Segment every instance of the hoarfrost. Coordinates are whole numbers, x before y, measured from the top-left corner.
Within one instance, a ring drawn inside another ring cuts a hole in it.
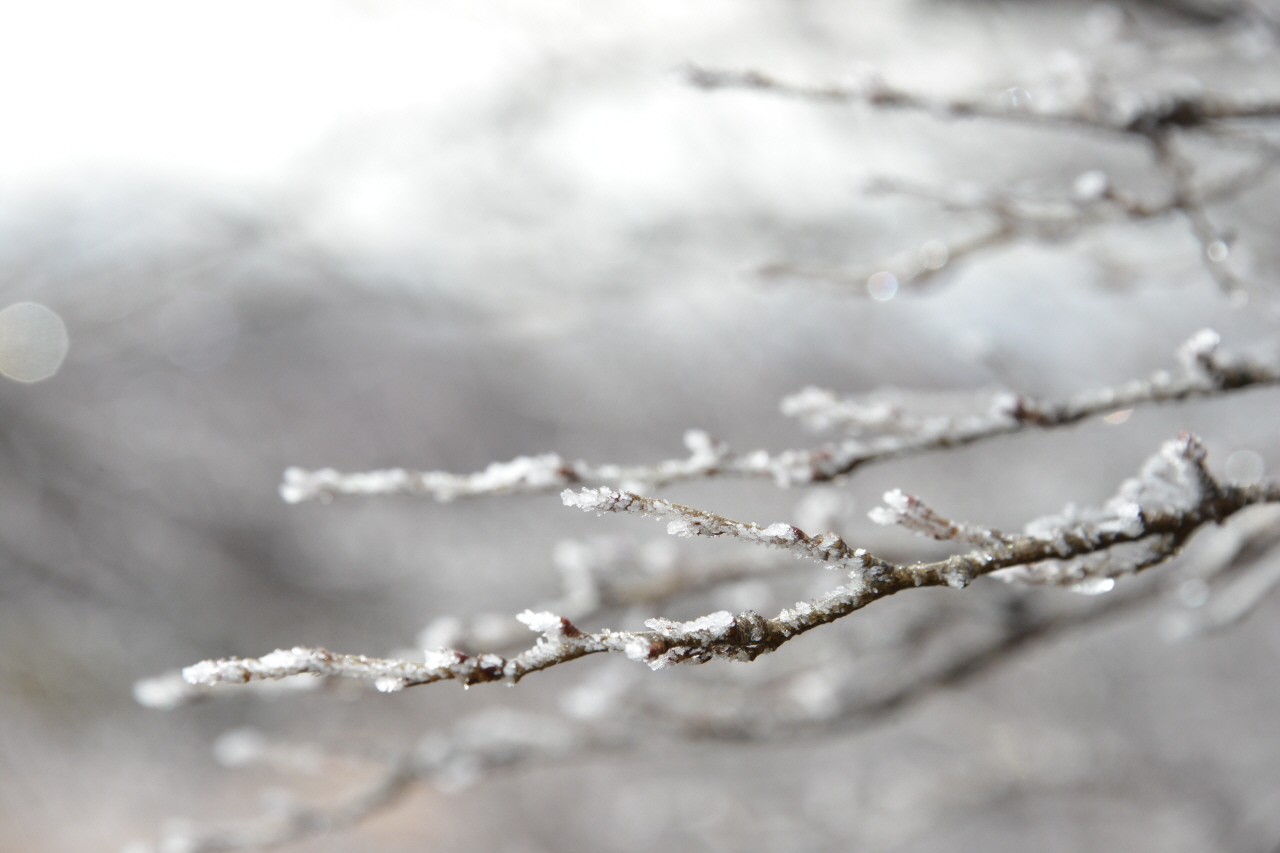
[[[565,638],[579,636],[580,632],[568,619],[550,612],[535,612],[531,610],[526,610],[520,614],[516,618],[532,630],[543,634],[546,640],[555,643]]]
[[[296,503],[311,499],[330,499],[336,495],[425,494],[445,503],[456,498],[523,490],[538,491],[570,482],[571,471],[563,459],[556,454],[543,454],[536,456],[519,456],[507,462],[493,462],[482,471],[471,474],[456,474],[440,471],[413,472],[400,468],[347,474],[328,468],[312,471],[292,466],[286,470],[279,491],[282,499],[288,503]]]
[[[377,691],[385,693],[398,692],[404,689],[408,683],[405,679],[397,677],[381,677],[374,680],[374,684]]]
[[[723,639],[735,626],[736,620],[733,614],[727,611],[718,611],[688,622],[675,622],[660,618],[646,620],[645,625],[665,637],[678,637],[682,639],[694,637],[708,641]]]

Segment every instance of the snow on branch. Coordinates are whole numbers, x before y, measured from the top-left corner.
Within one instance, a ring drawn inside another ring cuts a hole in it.
[[[347,474],[328,469],[313,471],[288,468],[279,491],[284,501],[329,500],[338,495],[421,495],[444,501],[475,496],[558,491],[573,485],[603,485],[638,492],[680,481],[718,476],[773,478],[780,486],[835,480],[866,464],[967,444],[1032,428],[1053,428],[1138,405],[1213,395],[1280,382],[1280,363],[1228,355],[1218,351],[1219,337],[1205,329],[1183,345],[1182,352],[1195,351],[1192,359],[1183,358],[1182,376],[1160,371],[1146,379],[1084,392],[1057,404],[1005,393],[997,396],[986,414],[957,417],[908,417],[894,407],[840,399],[830,391],[808,388],[782,401],[782,413],[799,417],[816,426],[838,424],[880,434],[868,441],[853,437],[814,448],[738,453],[699,430],[689,430],[684,437],[690,457],[637,466],[567,462],[555,454],[517,458],[508,463],[495,463],[479,473],[416,472],[403,469]]]
[[[801,602],[769,619],[749,610],[735,615],[723,610],[685,623],[653,618],[645,623],[650,631],[583,633],[568,618],[548,612],[525,611],[518,618],[541,636],[533,647],[508,659],[496,654],[469,655],[454,649],[428,649],[424,662],[372,658],[300,647],[250,659],[232,658],[198,663],[183,670],[183,679],[194,684],[240,683],[308,674],[369,679],[384,693],[434,681],[457,680],[465,685],[498,681],[514,683],[530,673],[592,654],[614,652],[658,669],[679,663],[701,663],[716,658],[748,661],[772,651],[798,635],[851,614],[874,601],[910,588],[945,585],[960,589],[979,576],[999,572],[1004,579],[1073,585],[1081,591],[1098,592],[1087,584],[1111,579],[1168,560],[1201,525],[1220,522],[1249,505],[1280,501],[1280,483],[1244,485],[1217,483],[1205,466],[1205,452],[1198,439],[1186,432],[1168,442],[1102,507],[1032,521],[1023,535],[1008,535],[950,522],[895,492],[884,518],[957,540],[987,539],[988,545],[936,562],[897,565],[848,546],[835,533],[813,537],[786,523],[763,527],[658,499],[607,489],[565,490],[564,504],[588,511],[633,514],[666,520],[671,535],[728,537],[783,549],[850,573],[850,581],[809,602]]]
[[[535,457],[521,456],[508,462],[492,463],[483,471],[471,474],[454,474],[439,471],[415,472],[399,468],[350,474],[345,474],[332,469],[309,471],[294,467],[286,470],[279,491],[283,500],[290,504],[312,499],[328,500],[335,495],[380,495],[407,494],[426,495],[446,503],[458,498],[506,493],[535,492],[560,487],[574,480],[574,473],[557,454],[544,454]]]
[[[885,506],[873,508],[868,515],[872,521],[884,525],[899,525],[926,537],[941,540],[954,540],[982,546],[1004,546],[1011,542],[1010,538],[992,529],[947,519],[926,505],[918,498],[894,489],[882,495]]]
[[[1025,396],[1002,392],[993,397],[986,414],[955,417],[909,415],[896,406],[838,397],[833,391],[810,387],[781,401],[782,414],[799,418],[815,430],[839,425],[854,436],[875,435],[870,441],[847,440],[833,447],[830,455],[846,472],[863,463],[966,444],[1034,428],[1063,427],[1093,417],[1146,404],[1176,401],[1280,382],[1280,365],[1273,362],[1224,354],[1219,350],[1220,338],[1213,330],[1203,329],[1179,347],[1180,375],[1158,370],[1147,379],[1081,392],[1061,402],[1038,401]]]
[[[777,523],[764,527],[751,523],[738,522],[712,513],[667,501],[604,488],[594,489],[584,488],[579,494],[567,489],[560,495],[564,504],[600,514],[607,512],[632,514],[660,519],[668,519],[667,534],[685,537],[714,537],[723,536],[780,548],[834,567],[847,567],[858,571],[867,566],[886,565],[863,550],[849,548],[839,536],[830,532],[812,537],[792,525]]]

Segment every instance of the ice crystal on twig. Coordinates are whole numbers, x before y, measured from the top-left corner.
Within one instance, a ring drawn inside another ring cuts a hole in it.
[[[584,489],[577,493],[566,489],[561,496],[565,505],[580,508],[585,511],[629,513],[668,520],[667,530],[668,534],[686,537],[705,536],[709,537],[726,536],[749,542],[772,546],[825,563],[858,569],[876,562],[863,550],[849,548],[839,536],[830,532],[812,538],[791,524],[777,523],[764,527],[751,523],[737,522],[712,513],[658,499],[607,489]]]
[[[427,495],[445,503],[463,497],[516,492],[541,491],[562,486],[574,480],[572,472],[557,454],[544,454],[537,456],[520,456],[508,462],[492,463],[482,472],[460,475],[437,471],[415,472],[400,468],[353,474],[344,474],[329,468],[313,471],[294,467],[286,470],[280,492],[281,498],[289,504],[314,499],[329,499],[336,495],[369,495],[412,494]]]
[[[904,493],[897,488],[884,494],[883,500],[886,506],[873,508],[868,514],[872,521],[886,526],[899,525],[927,537],[940,540],[955,540],[982,546],[998,547],[1007,543],[1007,537],[995,530],[971,524],[949,520],[927,506],[918,498]]]

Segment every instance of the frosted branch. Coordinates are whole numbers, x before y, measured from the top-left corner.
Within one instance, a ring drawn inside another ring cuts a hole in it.
[[[840,423],[884,433],[868,441],[853,437],[814,448],[736,453],[699,430],[689,430],[684,439],[691,452],[688,458],[637,466],[566,462],[554,453],[496,464],[475,475],[399,470],[346,475],[329,469],[311,472],[291,467],[280,489],[285,501],[327,500],[336,495],[415,494],[444,501],[474,496],[559,491],[570,485],[602,485],[634,491],[687,480],[721,476],[771,478],[781,486],[836,480],[863,465],[972,443],[1032,428],[1054,428],[1134,406],[1209,396],[1280,382],[1280,366],[1272,361],[1229,356],[1217,351],[1216,334],[1206,330],[1196,336],[1212,335],[1215,343],[1206,351],[1200,365],[1178,377],[1162,370],[1149,378],[1084,392],[1059,403],[1039,402],[1019,395],[999,394],[986,414],[954,418],[909,418],[893,408],[840,399],[828,391],[810,388],[782,401],[782,410],[818,424]]]
[[[1221,522],[1247,505],[1280,501],[1280,483],[1246,486],[1216,483],[1204,466],[1205,452],[1197,438],[1185,433],[1167,443],[1102,508],[1032,521],[1023,535],[990,534],[998,544],[936,562],[896,565],[850,547],[832,533],[814,538],[786,523],[761,527],[670,502],[607,489],[565,490],[564,503],[588,511],[641,515],[668,521],[668,533],[681,536],[723,536],[783,549],[826,565],[850,570],[850,581],[811,601],[798,603],[770,620],[750,610],[734,615],[724,610],[686,623],[654,618],[645,624],[651,631],[584,633],[558,614],[525,611],[520,620],[542,635],[533,647],[509,659],[492,653],[473,656],[451,649],[427,650],[425,662],[371,658],[302,647],[277,651],[258,659],[233,658],[199,663],[185,669],[182,677],[194,684],[240,683],[308,674],[366,679],[385,692],[442,680],[515,683],[528,674],[594,653],[618,653],[657,669],[680,663],[701,663],[716,658],[749,661],[810,630],[846,616],[879,599],[907,589],[945,585],[960,589],[977,577],[999,571],[1007,579],[1076,584],[1095,579],[1106,580],[1167,560],[1202,525]],[[933,529],[944,522],[907,504],[903,517]],[[1138,557],[1115,557],[1120,548],[1132,545],[1146,550]],[[1098,557],[1115,562],[1101,575],[1095,564],[1080,561]]]
[[[915,497],[896,489],[883,494],[884,506],[872,509],[869,514],[872,521],[886,526],[897,525],[929,538],[940,540],[954,540],[982,546],[1004,546],[1011,541],[1008,537],[992,529],[948,519],[942,516]]]
[[[628,492],[618,492],[606,488],[584,489],[579,494],[567,489],[561,495],[564,505],[598,513],[625,513],[668,520],[667,534],[685,537],[729,537],[752,543],[780,548],[800,557],[807,557],[832,566],[859,569],[869,566],[886,565],[863,550],[849,548],[839,536],[830,532],[812,538],[792,525],[777,523],[764,527],[751,523],[739,522],[705,511],[659,499],[645,497]]]
[[[574,474],[557,454],[544,454],[535,457],[521,456],[507,462],[490,464],[484,471],[471,474],[453,474],[439,471],[417,472],[399,468],[351,474],[345,474],[329,468],[312,471],[294,467],[286,470],[279,494],[288,504],[317,499],[327,500],[337,495],[426,495],[444,503],[460,498],[509,493],[536,492],[561,487],[574,480]]]

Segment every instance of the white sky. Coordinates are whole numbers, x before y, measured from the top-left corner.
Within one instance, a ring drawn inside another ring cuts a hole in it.
[[[781,99],[729,93],[711,96],[682,85],[671,71],[690,59],[724,67],[762,67],[791,80],[830,80],[870,62],[906,84],[943,81],[962,88],[983,76],[947,20],[913,19],[905,2],[819,3],[799,9],[788,2],[718,0],[398,0],[0,0],[0,193],[79,190],[116,175],[232,190],[266,190],[316,237],[332,247],[413,250],[441,263],[473,264],[477,252],[527,263],[530,252],[546,255],[557,265],[595,250],[609,258],[608,233],[672,214],[687,216],[751,207],[804,216],[844,209],[865,174],[895,169],[927,175],[928,159],[868,123],[860,138],[830,133],[831,111]]]
[[[303,0],[180,2],[173,0],[43,0],[35,3],[6,1],[0,6],[0,181],[10,185],[43,181],[83,169],[117,168],[223,179],[257,179],[276,173],[289,161],[346,121],[441,105],[443,99],[466,97],[502,67],[520,62],[526,49],[494,5],[477,3],[365,4]]]

